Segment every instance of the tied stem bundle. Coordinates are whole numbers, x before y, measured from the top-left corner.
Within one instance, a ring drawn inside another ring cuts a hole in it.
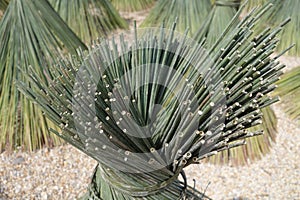
[[[56,134],[99,162],[93,180],[86,198],[111,200],[116,199],[151,199],[155,200],[168,199],[200,199],[205,197],[176,180],[184,168],[191,164],[197,164],[203,159],[222,151],[243,145],[246,138],[260,135],[263,131],[250,132],[249,128],[262,123],[261,109],[277,101],[277,98],[272,98],[267,95],[275,88],[274,84],[279,78],[283,66],[276,59],[270,57],[278,42],[277,37],[285,23],[274,29],[269,29],[257,35],[253,35],[253,28],[265,10],[259,9],[249,15],[230,31],[226,33],[207,50],[203,48],[204,44],[196,42],[183,35],[176,34],[174,25],[170,31],[160,28],[159,30],[147,29],[139,35],[137,30],[134,31],[134,39],[131,44],[121,36],[119,46],[113,38],[111,42],[106,40],[90,48],[88,52],[78,51],[78,55],[60,59],[56,66],[47,73],[49,85],[39,78],[33,69],[27,76],[32,88],[22,81],[18,82],[19,89],[30,99],[41,107],[50,120],[61,127],[61,131],[51,130]]]
[[[295,56],[299,56],[300,54],[300,43],[299,36],[300,18],[299,9],[300,11],[300,6],[299,1],[291,0],[272,0],[273,5],[274,5],[272,9],[270,9],[269,15],[265,17],[263,22],[271,26],[276,26],[279,24],[285,19],[289,17],[291,18],[291,23],[287,25],[285,29],[283,30],[282,35],[283,41],[282,39],[278,45],[277,50],[278,51],[282,51],[290,47],[291,44],[295,44],[295,47],[288,51],[288,55]]]
[[[300,67],[297,67],[283,75],[282,79],[279,80],[277,84],[278,84],[278,88],[274,91],[275,95],[280,95],[281,98],[282,96],[282,103],[284,107],[286,112],[292,119],[296,119],[299,120],[300,114],[300,105],[299,101],[300,93]]]
[[[87,44],[91,44],[100,37],[106,36],[110,32],[119,28],[128,28],[128,26],[124,19],[122,19],[118,12],[111,4],[110,0],[48,0],[60,16],[68,25],[79,37],[83,41]]]
[[[239,16],[242,10],[241,8],[239,11],[240,4],[240,0],[216,0],[213,5],[213,7],[206,18],[206,19],[202,25],[202,26],[194,36],[196,40],[200,41],[204,38],[206,38],[206,45],[209,47],[215,44],[215,43],[222,34],[228,27],[228,26],[233,27],[237,25],[240,19],[236,16]]]
[[[20,147],[27,150],[34,150],[46,146],[53,146],[61,143],[58,137],[54,137],[54,134],[49,134],[48,127],[54,127],[53,123],[49,122],[41,111],[20,93],[15,86],[14,80],[26,81],[23,74],[18,72],[20,67],[26,74],[30,65],[39,75],[45,81],[46,79],[43,72],[48,70],[48,66],[52,65],[55,58],[59,57],[61,53],[66,51],[75,53],[78,47],[87,48],[64,22],[53,9],[47,0],[41,0],[37,1],[31,0],[11,0],[3,17],[0,24],[0,113],[0,152],[4,149],[11,150]]]
[[[176,32],[184,33],[188,27],[190,36],[194,35],[204,21],[208,14],[211,9],[211,4],[210,0],[188,0],[190,1],[182,0],[159,0],[152,9],[146,19],[142,22],[141,27],[148,27],[159,26],[163,23],[166,28],[171,28],[175,20],[177,21]]]
[[[130,12],[143,10],[148,8],[154,4],[155,0],[111,0],[113,6],[120,11],[123,11]]]
[[[258,6],[261,6],[265,4],[269,1],[270,2],[269,0],[243,0],[243,2],[247,2],[246,8],[244,8],[248,11],[249,11],[254,8]]]

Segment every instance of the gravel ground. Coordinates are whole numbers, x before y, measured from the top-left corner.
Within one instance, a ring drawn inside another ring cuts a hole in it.
[[[279,107],[276,105],[275,110],[279,120],[279,133],[277,137],[277,142],[273,147],[272,151],[261,160],[254,163],[248,166],[239,167],[223,166],[216,166],[207,163],[188,167],[186,171],[190,184],[193,185],[192,179],[196,179],[196,186],[200,191],[204,191],[207,185],[206,195],[214,199],[240,199],[293,200],[300,200],[300,156],[299,152],[300,136],[300,127],[296,122],[289,120]],[[16,152],[10,155],[5,152],[0,155],[0,200],[17,199],[39,199],[44,200],[49,199],[62,199],[60,200],[75,199],[84,194],[97,161],[90,158],[69,145],[63,146],[51,149],[43,149],[33,153],[20,152]]]
[[[289,120],[282,110],[279,105],[275,105],[275,111],[279,121],[279,132],[277,138],[277,142],[273,147],[272,151],[262,159],[250,165],[241,167],[223,166],[215,166],[207,163],[188,167],[186,170],[190,185],[194,184],[192,180],[196,179],[196,188],[203,192],[207,186],[206,195],[214,199],[239,199],[286,200],[300,200],[300,127],[297,122]],[[0,154],[0,200],[20,199],[57,200],[67,200],[75,199],[84,194],[94,168],[97,162],[69,145],[65,145],[51,149],[43,149],[32,153],[20,152],[15,152],[11,154],[7,152]],[[284,57],[280,60],[288,65],[287,69],[300,65],[300,58]],[[138,12],[134,14],[126,15],[131,24],[133,19],[138,19],[138,24],[145,18],[145,12]]]

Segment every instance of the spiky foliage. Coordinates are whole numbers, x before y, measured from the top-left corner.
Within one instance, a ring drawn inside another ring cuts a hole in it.
[[[198,43],[183,36],[178,36],[172,31],[168,33],[161,28],[159,36],[156,30],[147,30],[141,36],[135,35],[134,43],[130,45],[121,38],[120,47],[114,42],[105,41],[95,46],[87,53],[79,52],[78,56],[66,59],[62,58],[55,68],[46,76],[51,78],[50,86],[39,79],[35,71],[31,71],[28,75],[32,88],[25,83],[18,82],[20,90],[41,107],[49,118],[61,127],[61,131],[52,131],[99,162],[95,177],[89,191],[94,195],[86,198],[113,199],[151,199],[155,200],[168,199],[178,199],[187,194],[194,193],[187,191],[176,179],[186,166],[198,163],[204,158],[225,150],[244,144],[244,139],[261,134],[261,130],[252,132],[247,129],[261,123],[261,109],[277,101],[277,98],[270,98],[267,94],[275,88],[274,84],[279,78],[280,70],[284,67],[271,56],[278,42],[276,38],[282,27],[266,31],[254,37],[252,29],[264,10],[258,10],[255,14],[249,15],[235,27],[221,38],[205,53]]]
[[[265,108],[263,114],[263,119],[264,123],[254,128],[253,130],[264,130],[264,134],[265,135],[253,138],[249,138],[245,141],[248,143],[244,146],[230,150],[214,157],[209,158],[209,162],[217,164],[227,164],[229,163],[239,165],[244,165],[249,163],[249,161],[253,161],[258,159],[269,152],[272,144],[275,142],[277,132],[276,123],[277,125],[277,120],[273,111],[272,108]],[[197,41],[207,40],[207,45],[208,49],[212,45],[227,32],[233,27],[238,26],[239,22],[239,17],[241,13],[244,9],[247,4],[243,4],[239,10],[231,20],[227,19],[227,24],[223,25],[224,29],[223,30],[219,29],[215,33],[222,31],[218,34],[210,34],[212,30],[216,30],[215,29],[214,19],[219,19],[223,17],[223,13],[216,13],[217,6],[213,9],[209,16],[207,21],[202,27],[196,35]],[[265,10],[269,10],[272,5],[265,5]],[[217,23],[222,20],[216,20]]]
[[[0,150],[6,147],[10,149],[18,146],[22,146],[26,149],[33,150],[44,145],[50,146],[59,143],[58,138],[51,134],[48,134],[48,128],[49,124],[42,112],[19,92],[14,85],[14,80],[19,80],[26,81],[23,74],[18,71],[18,67],[26,73],[30,65],[41,77],[45,81],[43,73],[52,62],[52,58],[57,58],[61,51],[69,50],[75,53],[75,48],[80,47],[85,48],[84,44],[80,41],[55,12],[46,0],[41,0],[37,1],[31,0],[11,0],[11,1],[0,24],[0,98]]]
[[[275,114],[272,108],[268,106],[262,110],[263,117],[262,118],[262,124],[249,129],[250,132],[254,132],[256,131],[263,130],[264,134],[256,137],[246,138],[246,145],[224,151],[216,155],[208,158],[209,163],[220,164],[228,164],[238,166],[249,164],[249,163],[262,158],[262,156],[270,152],[271,148],[274,143],[276,139],[277,129],[277,119]]]
[[[296,56],[300,56],[300,41],[299,37],[300,17],[300,5],[298,1],[290,0],[272,0],[270,1],[273,3],[273,7],[274,8],[270,9],[269,15],[265,17],[263,22],[262,22],[261,26],[265,26],[265,24],[269,25],[270,26],[276,26],[281,23],[281,21],[287,18],[287,17],[291,17],[291,22],[290,24],[286,26],[282,33],[282,38],[286,38],[282,40],[281,40],[278,46],[277,51],[282,51],[286,49],[292,44],[296,44],[295,47],[288,51],[288,55]]]
[[[199,28],[211,9],[211,5],[210,0],[188,0],[190,1],[182,0],[159,0],[152,9],[146,19],[142,22],[141,27],[148,27],[159,26],[164,23],[166,28],[171,28],[174,21],[177,19],[177,23],[176,30],[182,33],[184,33],[188,27],[189,29],[189,35],[193,35]]]
[[[152,5],[154,4],[155,0],[111,0],[112,3],[115,8],[121,11],[124,11],[129,12],[143,10],[148,8]]]
[[[87,44],[89,44],[96,40],[100,37],[106,36],[110,32],[119,28],[127,28],[128,26],[108,0],[49,0],[49,1],[62,18],[81,39],[83,41]]]
[[[300,103],[299,99],[300,95],[300,67],[296,67],[290,71],[284,74],[284,75],[281,80],[278,81],[278,87],[275,91],[275,94],[280,96],[282,99],[282,105],[284,106],[285,110],[292,119],[297,119],[298,121],[300,114]]]

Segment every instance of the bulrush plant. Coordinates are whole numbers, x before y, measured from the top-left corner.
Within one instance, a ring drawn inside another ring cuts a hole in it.
[[[87,44],[91,44],[100,37],[106,36],[112,31],[118,29],[124,29],[128,28],[128,25],[124,19],[122,19],[118,12],[111,4],[110,0],[49,0],[49,1],[55,10],[68,25],[79,37],[83,41]]]
[[[244,165],[259,159],[264,155],[270,152],[270,150],[275,141],[277,133],[277,119],[274,112],[269,105],[262,110],[264,123],[251,128],[250,127],[251,131],[264,130],[264,134],[256,137],[249,138],[246,140],[247,144],[237,148],[234,148],[211,157],[208,159],[210,163],[221,164]],[[243,12],[248,5],[247,3],[240,5],[240,0],[229,1],[231,0],[224,0],[222,1],[215,1],[213,9],[210,12],[202,27],[195,36],[195,40],[199,41],[206,40],[206,48],[213,46],[218,39],[222,37],[224,32],[232,31],[230,30],[239,24],[241,12]],[[266,4],[264,9],[267,10],[273,9],[272,8],[271,4]],[[238,6],[241,9],[237,10]]]
[[[112,3],[115,8],[120,11],[132,12],[137,11],[144,10],[148,8],[154,4],[155,2],[155,0],[111,0]]]
[[[39,105],[51,121],[60,127],[61,131],[51,130],[56,134],[97,161],[98,163],[86,195],[82,199],[103,199],[107,200],[150,199],[154,200],[171,199],[208,199],[205,195],[187,185],[183,169],[192,164],[199,164],[202,159],[216,154],[221,151],[243,145],[246,138],[262,134],[261,129],[253,133],[247,129],[262,123],[261,109],[277,101],[278,99],[267,95],[272,92],[284,66],[277,61],[277,57],[270,57],[279,41],[277,37],[285,23],[276,28],[266,30],[255,36],[252,30],[265,10],[259,9],[245,17],[239,24],[226,33],[212,46],[205,51],[203,44],[190,39],[185,35],[176,35],[175,26],[170,30],[160,28],[159,30],[147,29],[133,31],[134,41],[127,41],[120,35],[120,45],[116,45],[115,38],[110,41],[105,40],[91,47],[88,52],[78,50],[78,55],[60,59],[55,67],[46,72],[47,82],[41,80],[33,69],[28,74],[29,83],[18,81],[18,87],[29,99]],[[180,175],[184,177],[182,182],[177,179]]]

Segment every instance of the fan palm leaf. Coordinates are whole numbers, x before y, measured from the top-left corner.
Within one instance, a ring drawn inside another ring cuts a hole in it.
[[[7,145],[7,149],[11,149],[20,146],[31,151],[44,145],[50,146],[59,143],[59,139],[53,135],[48,133],[49,126],[54,127],[45,117],[43,113],[17,90],[14,84],[15,79],[25,81],[23,74],[18,72],[18,67],[27,72],[29,65],[37,71],[43,80],[45,80],[43,73],[52,62],[56,58],[60,55],[60,51],[68,50],[75,53],[77,47],[87,48],[85,46],[68,27],[56,13],[46,0],[41,0],[37,1],[31,0],[11,0],[9,5],[0,23],[0,75],[1,79],[0,84],[0,150],[3,150]]]
[[[152,5],[154,4],[155,0],[111,0],[111,1],[113,5],[117,10],[129,12],[143,10],[148,8]]]
[[[68,25],[85,43],[89,44],[96,40],[100,37],[106,36],[110,32],[119,28],[127,28],[128,26],[126,22],[121,18],[119,14],[111,4],[108,0],[48,0],[61,17]]]
[[[176,18],[177,22],[176,30],[182,33],[184,33],[188,27],[189,29],[189,34],[192,35],[198,30],[202,23],[205,19],[211,9],[211,5],[210,0],[188,0],[190,1],[182,0],[159,0],[152,9],[146,19],[142,22],[141,27],[147,27],[160,26],[163,22],[166,28],[171,28]]]
[[[282,99],[282,104],[285,109],[285,110],[289,116],[293,119],[297,119],[298,120],[300,116],[300,105],[299,101],[300,93],[300,67],[297,67],[284,74],[284,76],[278,82],[278,87],[275,91],[275,95],[279,95]]]
[[[167,33],[165,29],[155,30],[149,29],[139,36],[135,30],[133,44],[120,37],[120,47],[114,40],[95,45],[87,52],[79,52],[77,57],[61,58],[56,67],[47,72],[48,82],[38,79],[38,75],[33,69],[26,75],[30,83],[18,81],[18,87],[28,98],[40,106],[51,121],[60,126],[61,130],[53,132],[99,162],[87,198],[111,200],[150,199],[156,200],[167,199],[178,199],[192,194],[197,199],[202,199],[183,184],[175,180],[187,165],[199,163],[202,159],[228,149],[242,145],[245,138],[260,135],[261,131],[252,132],[248,129],[261,123],[261,109],[277,101],[277,98],[272,98],[266,95],[275,88],[274,83],[279,79],[280,71],[284,66],[271,56],[278,42],[277,37],[285,23],[274,29],[269,29],[254,37],[252,29],[265,9],[250,14],[229,32],[225,33],[205,54],[201,44],[174,33],[174,29]]]

